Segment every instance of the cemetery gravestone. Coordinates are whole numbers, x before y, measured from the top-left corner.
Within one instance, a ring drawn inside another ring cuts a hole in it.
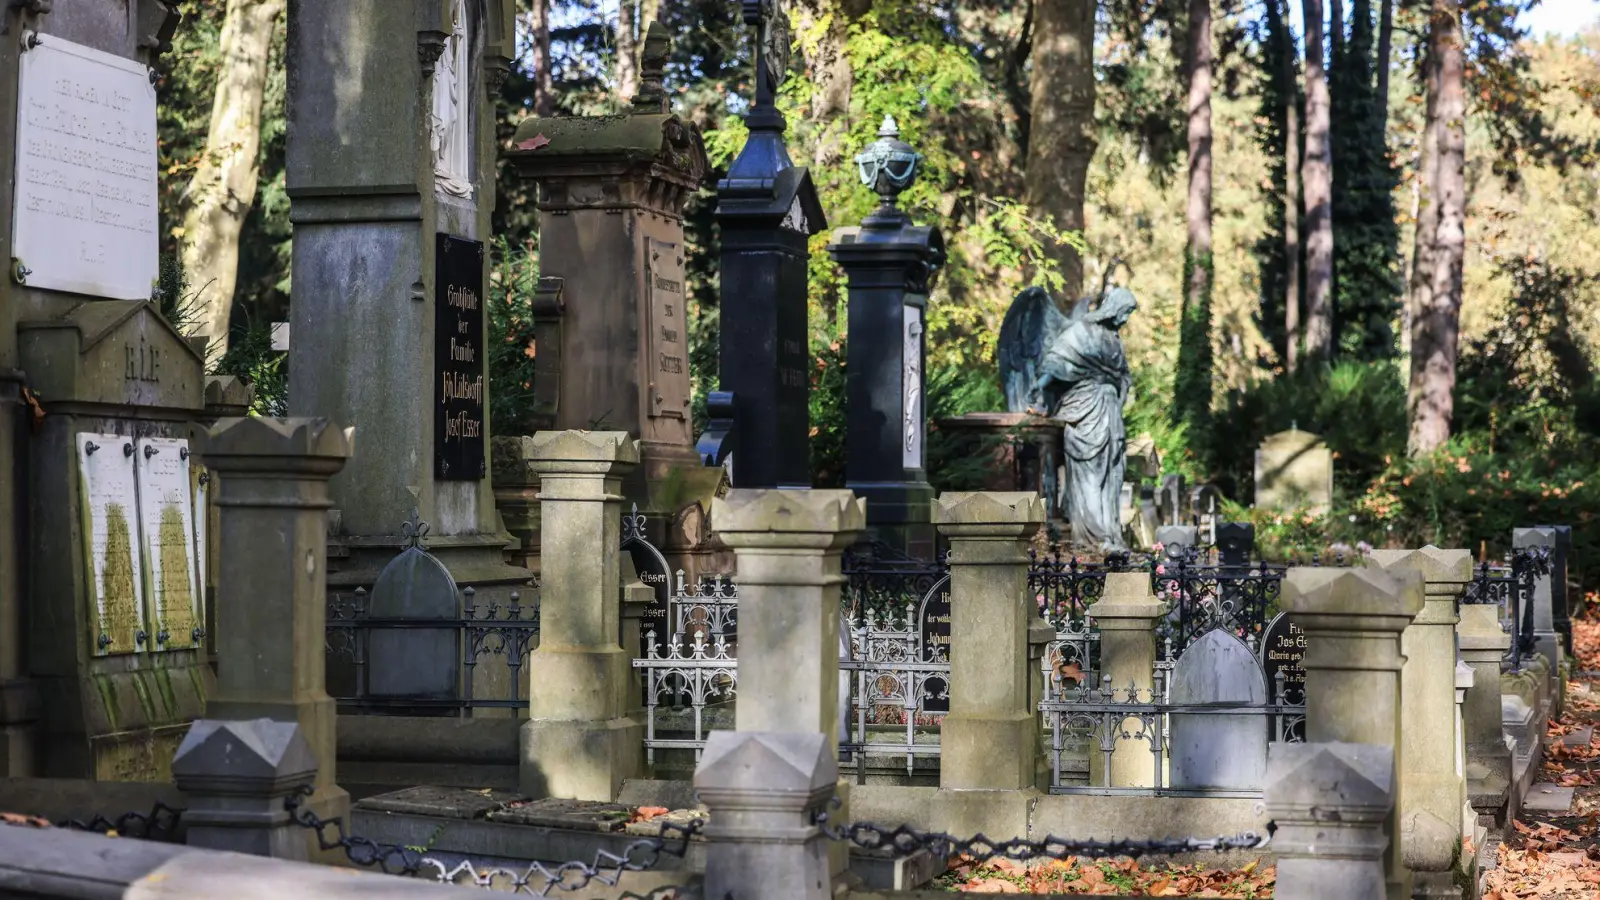
[[[1254,525],[1249,523],[1220,523],[1215,528],[1215,545],[1218,551],[1220,564],[1229,567],[1244,567],[1249,565],[1254,547]]]
[[[1171,788],[1180,789],[1260,790],[1263,786],[1268,741],[1264,717],[1258,714],[1171,714]],[[1241,641],[1223,629],[1214,629],[1189,646],[1178,660],[1172,672],[1171,702],[1175,705],[1225,704],[1257,707],[1266,703],[1269,693],[1254,653]]]
[[[1280,511],[1307,510],[1319,514],[1327,512],[1331,505],[1333,488],[1333,455],[1319,436],[1295,429],[1291,429],[1266,437],[1255,454],[1255,505],[1260,508]]]
[[[337,526],[330,538],[328,587],[340,593],[371,586],[384,566],[407,545],[401,526],[414,515],[431,524],[431,551],[459,583],[474,585],[480,601],[504,603],[529,580],[529,571],[503,562],[509,537],[499,522],[486,454],[489,396],[483,357],[487,336],[484,311],[496,152],[493,103],[514,54],[514,3],[503,0],[348,0],[340,3],[298,3],[289,17],[286,178],[295,229],[293,245],[289,412],[296,416],[325,416],[375,436],[332,483]],[[351,152],[352,147],[383,148],[383,152]]]
[[[441,627],[374,628],[368,636],[367,696],[386,701],[450,701],[459,698],[462,674],[460,633],[453,623],[459,612],[457,585],[443,565],[420,545],[427,527],[413,524],[412,531],[416,542],[396,556],[384,569],[373,586],[369,610],[372,618],[414,620],[421,627],[429,620],[438,620]],[[407,714],[431,714],[424,709],[406,709]],[[455,714],[455,709],[443,709],[446,714]]]
[[[1292,623],[1285,614],[1280,613],[1267,625],[1261,643],[1261,665],[1267,689],[1273,703],[1297,705],[1305,702],[1305,670],[1303,664],[1306,647],[1305,631]],[[1286,725],[1288,740],[1304,741],[1304,719],[1297,719]],[[1282,729],[1274,716],[1270,718],[1269,733],[1275,740]],[[1278,696],[1278,674],[1282,673],[1282,694]]]

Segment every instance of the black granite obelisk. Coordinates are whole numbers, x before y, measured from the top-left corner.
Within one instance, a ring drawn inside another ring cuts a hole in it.
[[[936,226],[916,226],[898,206],[898,196],[914,182],[921,157],[899,138],[895,120],[886,116],[877,141],[855,159],[861,180],[880,194],[880,206],[855,229],[840,229],[828,251],[848,275],[847,426],[846,486],[866,499],[868,532],[895,549],[914,557],[931,558],[936,544],[930,509],[934,493],[925,473],[925,308],[933,277],[945,259],[943,237]]]
[[[719,420],[697,445],[704,461],[728,463],[732,485],[741,488],[809,487],[809,381],[811,368],[807,316],[808,237],[826,227],[825,217],[807,168],[793,166],[782,139],[787,124],[775,104],[775,94],[787,67],[788,31],[786,18],[770,0],[740,0],[744,23],[757,28],[755,99],[745,119],[750,133],[746,144],[718,186],[717,220],[721,236]]]

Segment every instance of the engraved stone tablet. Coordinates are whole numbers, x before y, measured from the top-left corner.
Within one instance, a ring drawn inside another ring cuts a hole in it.
[[[160,651],[193,647],[200,618],[195,581],[196,570],[193,503],[187,441],[161,438],[141,438],[136,445],[137,472],[149,618],[149,650]]]
[[[686,419],[688,415],[689,381],[686,329],[683,249],[681,245],[652,239],[646,239],[649,256],[647,294],[649,301],[648,363],[650,387],[650,416]]]
[[[80,475],[80,501],[85,558],[94,618],[90,624],[89,642],[94,655],[126,654],[146,649],[137,637],[143,629],[144,612],[142,570],[138,538],[138,508],[133,439],[112,434],[85,434],[77,436],[77,457]]]
[[[25,270],[26,285],[116,299],[149,299],[158,266],[156,95],[147,66],[49,35],[41,35],[37,44],[21,53],[12,254]]]

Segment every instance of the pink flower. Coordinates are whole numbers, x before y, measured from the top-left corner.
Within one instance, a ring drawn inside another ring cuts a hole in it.
[[[1156,568],[1156,575],[1166,575],[1166,567],[1163,565],[1158,565]]]

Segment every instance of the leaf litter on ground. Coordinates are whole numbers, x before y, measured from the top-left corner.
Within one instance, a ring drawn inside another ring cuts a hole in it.
[[[963,856],[953,861],[939,885],[952,892],[1038,894],[1070,894],[1114,896],[1239,898],[1243,900],[1272,897],[1276,870],[1259,859],[1236,869],[1209,867],[1201,864],[1160,866],[1142,870],[1133,859],[1091,860],[1074,857],[1025,863],[1002,859],[980,862]]]

